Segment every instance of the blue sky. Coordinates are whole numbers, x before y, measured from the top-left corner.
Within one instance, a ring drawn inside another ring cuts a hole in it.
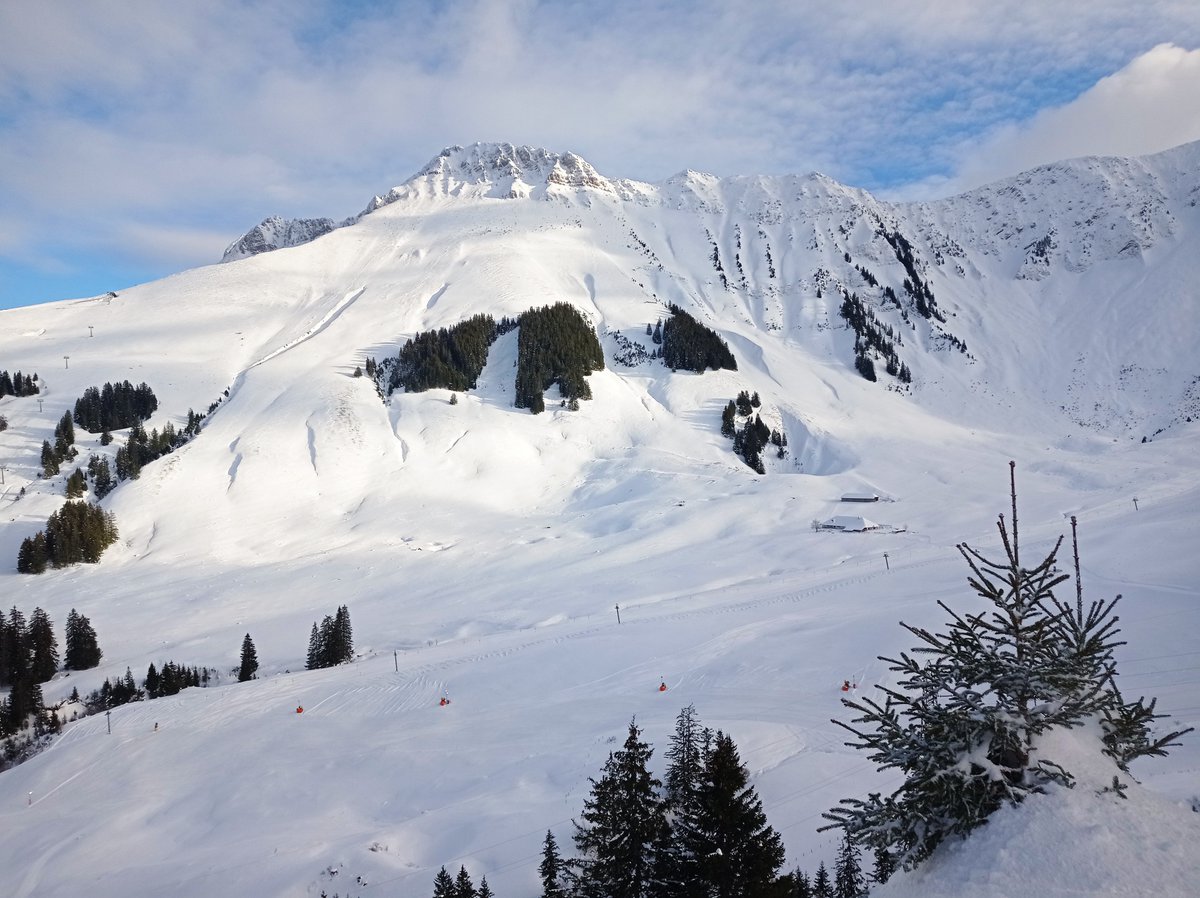
[[[714,2],[707,0],[328,2],[284,0],[213,0],[17,3],[0,4],[0,308],[93,295],[219,260],[225,246],[267,215],[345,218],[416,171],[447,145],[496,140],[578,152],[607,175],[655,181],[689,167],[721,175],[818,171],[893,198],[944,196],[1055,159],[1088,154],[1142,154],[1200,138],[1200,5],[1194,1],[887,0]]]

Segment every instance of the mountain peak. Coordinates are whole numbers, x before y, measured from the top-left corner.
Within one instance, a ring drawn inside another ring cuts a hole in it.
[[[576,188],[590,188],[612,191],[612,184],[584,159],[573,152],[559,153],[542,148],[501,143],[477,143],[466,146],[447,147],[407,183],[423,180],[437,179],[492,188],[492,195],[499,188],[501,195],[514,196],[529,192],[519,188],[544,188],[553,185]]]
[[[338,225],[330,218],[304,219],[286,219],[274,215],[268,217],[237,239],[225,250],[222,261],[227,262],[241,259],[278,249],[305,244],[335,229]]]

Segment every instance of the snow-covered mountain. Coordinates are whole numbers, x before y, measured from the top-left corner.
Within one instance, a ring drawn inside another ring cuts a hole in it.
[[[1064,161],[939,203],[890,204],[819,175],[721,178],[688,171],[657,185],[604,176],[578,156],[497,143],[451,148],[343,224],[267,220],[231,247],[225,262],[106,296],[0,312],[0,369],[38,373],[40,396],[0,399],[9,428],[0,433],[0,561],[62,504],[65,475],[40,480],[40,445],[85,388],[123,379],[150,384],[161,404],[148,429],[211,409],[199,436],[105,498],[121,533],[100,563],[29,576],[2,573],[7,605],[45,608],[60,628],[72,607],[91,618],[105,654],[101,667],[46,683],[47,701],[165,660],[223,670],[222,685],[127,707],[73,724],[51,749],[0,777],[0,881],[6,894],[425,894],[439,866],[464,864],[502,896],[536,894],[536,860],[547,827],[566,847],[589,783],[633,715],[660,751],[683,704],[735,737],[793,866],[832,862],[834,837],[813,830],[839,797],[884,788],[834,725],[841,682],[887,683],[880,656],[908,648],[897,622],[941,624],[935,600],[971,602],[955,543],[995,546],[994,515],[1006,508],[1008,459],[1018,461],[1023,539],[1047,549],[1070,513],[1080,517],[1086,589],[1124,595],[1126,690],[1160,696],[1160,708],[1195,724],[1198,473],[1194,448],[1199,408],[1200,143],[1145,158]],[[512,408],[518,333],[499,337],[474,391],[379,394],[355,368],[394,355],[408,337],[486,312],[500,319],[564,300],[594,323],[607,361],[578,412],[560,406],[552,389],[543,415]],[[1196,816],[1176,805],[1196,794],[1194,741],[1144,770],[1136,807],[1175,821],[1159,894],[1199,871]],[[674,372],[635,350],[673,303],[719,334],[735,354],[737,371]],[[762,420],[788,437],[788,453],[755,476],[719,432],[722,407],[742,390],[760,394]],[[345,603],[351,612],[360,660],[328,671],[301,673],[311,624]],[[840,311],[855,296],[913,376],[904,384],[873,348],[877,383],[855,371],[856,337]],[[845,512],[845,492],[879,493],[868,516],[887,527],[867,534],[816,532],[811,523]],[[247,631],[263,664],[258,682],[228,683]],[[117,447],[79,432],[80,461]],[[1153,836],[1141,817],[1122,830],[1144,849]],[[978,895],[1005,895],[1010,883],[971,881]]]

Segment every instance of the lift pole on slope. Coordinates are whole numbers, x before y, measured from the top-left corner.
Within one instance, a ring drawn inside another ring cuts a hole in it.
[[[619,604],[617,604],[613,607],[615,607],[616,615],[618,624],[621,624]]]

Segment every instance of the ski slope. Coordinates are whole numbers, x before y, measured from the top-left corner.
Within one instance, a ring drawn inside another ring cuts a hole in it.
[[[39,373],[40,397],[0,400],[9,428],[0,435],[0,558],[9,558],[61,503],[65,477],[38,479],[40,443],[86,387],[121,379],[150,383],[161,404],[148,429],[216,405],[199,437],[107,497],[121,536],[100,563],[27,577],[1,572],[6,607],[45,608],[60,629],[71,607],[90,617],[106,656],[98,669],[59,676],[44,687],[48,702],[165,661],[219,668],[221,684],[115,710],[73,723],[46,752],[0,776],[0,893],[16,895],[426,895],[439,866],[485,875],[498,896],[535,895],[542,837],[551,828],[565,852],[589,784],[634,717],[660,757],[682,706],[734,737],[793,866],[832,865],[836,838],[814,830],[838,799],[889,787],[834,724],[845,678],[865,689],[890,681],[879,657],[910,647],[898,623],[940,626],[939,600],[970,607],[959,542],[996,550],[995,515],[1008,509],[1008,460],[1016,460],[1025,552],[1045,552],[1078,516],[1086,594],[1123,594],[1122,686],[1193,726],[1199,720],[1196,430],[1187,386],[1200,374],[1195,299],[1197,212],[1188,202],[1196,146],[1140,161],[1080,163],[1074,188],[1056,170],[928,207],[893,207],[819,177],[718,181],[692,172],[659,186],[606,179],[581,160],[476,147],[446,155],[349,224],[311,242],[92,298],[0,313],[0,368]],[[595,322],[609,366],[589,378],[595,398],[569,413],[551,390],[542,416],[512,408],[516,334],[497,340],[476,390],[380,397],[354,367],[395,353],[406,337],[486,311],[500,317],[565,299]],[[1125,841],[1088,857],[1122,895],[1151,882],[1162,895],[1200,874],[1197,741],[1191,736],[1167,758],[1143,765]],[[972,356],[946,349],[925,321],[914,322],[900,351],[915,373],[911,391],[857,377],[831,283],[872,295],[856,263],[898,289],[904,273],[875,230],[879,221],[910,234],[953,332]],[[1139,214],[1122,184],[1152,205],[1136,256],[1084,235],[1039,278],[1021,278],[1025,239],[995,220],[1018,187],[1047,214],[1103,203],[1103,227]],[[728,340],[740,369],[698,375],[613,362],[616,332],[637,341],[670,301],[685,307]],[[763,420],[787,432],[791,454],[754,476],[718,433],[721,408],[742,389],[761,393]],[[1013,873],[996,841],[992,877],[953,867],[896,879],[885,894],[1011,894]],[[360,658],[334,670],[302,671],[311,624],[345,603]],[[888,532],[816,533],[810,524],[848,511],[838,498],[856,490],[884,497],[868,511]],[[1100,825],[1094,807],[1075,794],[1031,822],[1042,836]],[[1033,864],[1024,886],[1048,895],[1082,855]],[[251,633],[261,664],[257,682],[231,683],[244,633]],[[723,288],[710,257],[715,244],[729,276],[740,259],[745,280]],[[1136,857],[1164,841],[1153,876]],[[77,432],[83,463],[99,439]]]

